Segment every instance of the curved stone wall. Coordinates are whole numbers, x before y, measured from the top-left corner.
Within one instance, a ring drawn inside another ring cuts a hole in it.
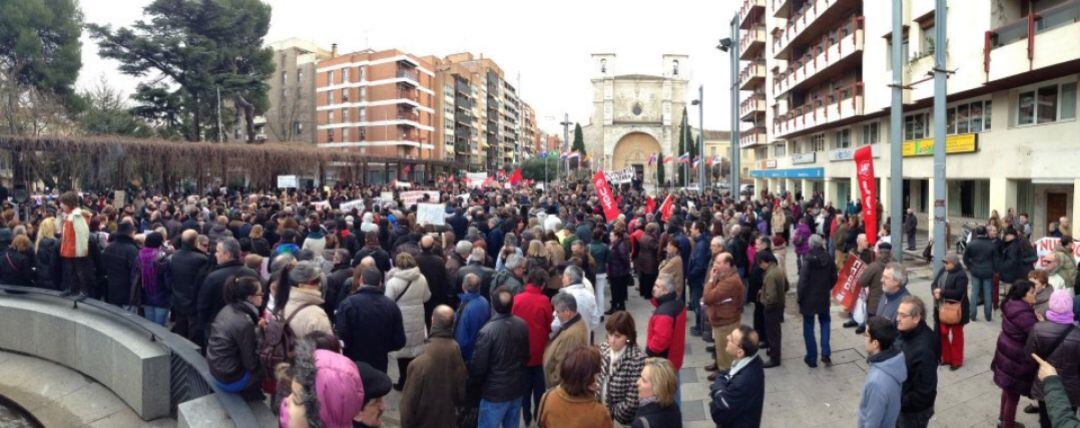
[[[147,421],[167,416],[170,412],[170,354],[161,346],[152,342],[148,334],[136,330],[87,305],[80,305],[77,310],[64,301],[54,297],[35,295],[13,295],[0,292],[0,348],[45,359],[72,369],[92,378],[117,396],[140,417]],[[22,402],[17,397],[11,396],[14,400]]]

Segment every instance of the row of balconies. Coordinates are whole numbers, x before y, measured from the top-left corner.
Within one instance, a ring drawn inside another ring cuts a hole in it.
[[[809,102],[792,108],[787,112],[774,119],[772,127],[772,138],[783,138],[789,135],[809,130],[832,123],[862,115],[864,111],[864,94],[862,81],[833,90],[826,95],[814,98]]]
[[[741,29],[749,29],[754,23],[763,23],[763,18],[765,7],[765,0],[743,0],[742,4],[739,10],[739,24]]]
[[[740,90],[749,91],[761,85],[764,81],[766,74],[766,63],[762,60],[757,60],[749,63],[740,70],[739,78],[740,86]]]
[[[811,46],[806,54],[799,58],[788,62],[787,68],[774,76],[773,81],[773,91],[778,96],[801,87],[812,87],[829,77],[827,71],[843,68],[839,64],[846,63],[849,59],[857,62],[863,50],[864,42],[863,17],[856,16],[842,26],[825,34],[818,43]]]
[[[764,50],[766,38],[766,30],[764,25],[755,25],[740,34],[739,46],[740,60],[752,60],[759,56]]]
[[[848,13],[858,7],[860,0],[808,0],[799,10],[793,11],[786,23],[777,33],[772,42],[773,53],[775,58],[784,59],[788,57],[789,51],[793,44],[804,40],[823,27],[833,24],[841,13]]]
[[[742,100],[739,108],[740,120],[750,122],[757,116],[764,115],[766,111],[766,97],[764,93],[754,93],[749,97]]]

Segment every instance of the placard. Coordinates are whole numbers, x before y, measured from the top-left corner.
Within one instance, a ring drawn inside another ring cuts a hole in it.
[[[445,204],[418,203],[417,208],[417,222],[421,225],[445,225]]]
[[[277,188],[281,189],[290,188],[298,188],[298,177],[295,175],[278,175],[277,178]]]
[[[479,172],[477,173],[466,173],[466,178],[468,181],[468,186],[472,188],[476,188],[481,187],[488,177],[488,174],[485,172]]]
[[[857,282],[859,277],[865,269],[867,265],[856,257],[847,257],[844,267],[840,271],[836,282],[832,290],[831,294],[833,301],[843,306],[847,312],[851,312],[854,308],[860,294],[860,288]]]
[[[424,194],[431,195],[430,200],[435,202],[440,200],[441,191],[431,190],[417,190],[415,191],[409,191],[401,192],[399,196],[402,206],[406,208],[414,206],[422,199]]]
[[[363,211],[364,207],[363,199],[351,200],[353,201],[344,202],[340,204],[339,209],[343,212],[349,212],[354,208],[359,211]]]
[[[605,171],[604,173],[609,183],[620,184],[630,183],[635,175],[635,170],[631,165],[621,170],[615,171]]]

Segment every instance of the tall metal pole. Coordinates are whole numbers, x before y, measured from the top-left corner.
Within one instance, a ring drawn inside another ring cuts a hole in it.
[[[568,113],[564,113],[564,120],[561,124],[563,125],[564,131],[564,139],[559,149],[558,153],[560,157],[559,162],[557,165],[557,172],[556,177],[559,178],[559,172],[558,168],[562,161],[561,156],[564,150],[564,147],[569,144],[569,133],[568,128],[571,123],[569,121]]]
[[[220,143],[223,141],[222,124],[221,110],[220,93],[220,89],[219,85],[216,89],[216,108],[217,142]]]
[[[703,98],[703,85],[699,85],[699,95],[698,99],[699,115],[699,133],[698,150],[701,161],[698,167],[699,175],[700,191],[705,193],[706,186],[706,182],[704,144],[703,112],[704,107]]]
[[[902,158],[902,93],[903,89],[902,72],[902,0],[892,0],[892,31],[891,35],[892,93],[890,116],[890,199],[889,203],[891,219],[890,226],[890,236],[894,244],[894,253],[897,261],[903,261],[903,241],[902,220],[903,208],[902,203],[903,181]]]
[[[679,169],[683,169],[683,182],[684,190],[688,187],[691,180],[689,168],[690,162],[692,162],[691,158],[688,163],[682,164]],[[682,132],[683,136],[679,146],[685,145],[685,136],[690,132],[690,128],[686,120],[683,119],[682,128]],[[689,147],[684,147],[685,151],[683,153],[679,153],[680,157],[685,153],[689,153]]]
[[[732,44],[729,50],[731,74],[730,76],[731,84],[731,152],[730,190],[734,199],[739,199],[740,151],[739,143],[740,135],[740,128],[738,114],[739,101],[738,78],[739,55],[738,52],[739,47],[738,14],[736,14],[731,21]]]
[[[934,58],[934,91],[933,106],[934,128],[934,150],[933,154],[934,188],[933,220],[934,224],[933,267],[934,272],[938,272],[942,267],[947,248],[945,232],[946,226],[946,140],[945,136],[946,104],[946,54],[947,46],[946,17],[947,13],[946,0],[935,0],[935,42],[938,47],[935,51]]]

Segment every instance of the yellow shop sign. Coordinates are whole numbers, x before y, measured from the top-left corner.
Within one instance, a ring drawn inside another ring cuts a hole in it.
[[[978,148],[977,141],[977,134],[973,133],[950,135],[946,138],[946,154],[969,153],[976,152]],[[902,153],[902,157],[925,156],[933,155],[934,145],[934,138],[929,139],[909,140],[903,142]]]

